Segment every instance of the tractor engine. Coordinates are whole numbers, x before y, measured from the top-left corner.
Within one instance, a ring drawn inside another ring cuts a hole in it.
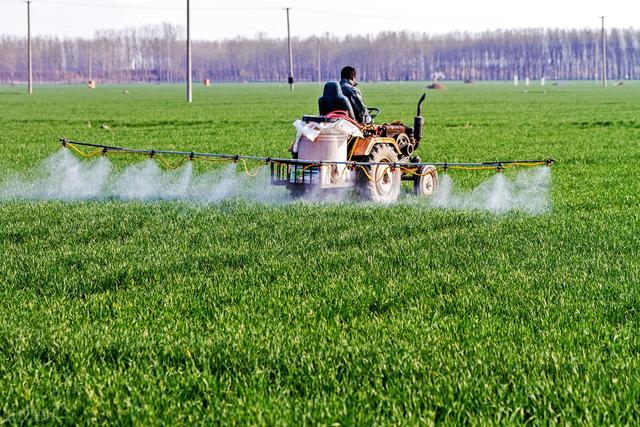
[[[422,104],[425,99],[425,95],[423,95],[418,102],[417,110],[417,114],[414,120],[414,126],[412,127],[407,126],[398,121],[388,124],[383,124],[376,127],[375,131],[375,135],[381,137],[387,137],[394,138],[400,149],[402,157],[411,157],[416,149],[417,149],[422,138],[423,126],[424,120],[422,116]]]

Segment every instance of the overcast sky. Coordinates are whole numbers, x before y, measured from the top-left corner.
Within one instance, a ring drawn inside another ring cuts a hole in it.
[[[505,0],[463,1],[447,0],[436,1],[404,0],[337,1],[285,0],[268,1],[248,0],[221,1],[207,0],[191,0],[192,14],[192,37],[198,39],[221,39],[241,36],[252,37],[261,32],[268,36],[281,37],[286,35],[286,23],[284,7],[291,6],[292,32],[294,36],[307,36],[328,33],[340,36],[348,34],[369,34],[393,30],[405,30],[435,34],[458,30],[476,32],[488,29],[527,27],[568,28],[600,27],[599,15],[607,15],[607,26],[628,27],[640,25],[640,0],[569,0],[509,1]],[[185,25],[186,0],[32,0],[32,28],[35,35],[81,36],[91,37],[96,29],[112,29],[168,22]],[[26,31],[26,4],[19,0],[0,0],[0,34],[24,35]]]

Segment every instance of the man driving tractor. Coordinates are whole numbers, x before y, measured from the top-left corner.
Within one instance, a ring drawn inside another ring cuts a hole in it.
[[[341,79],[340,84],[343,95],[348,99],[351,105],[357,122],[366,124],[371,123],[371,117],[366,106],[363,101],[362,94],[360,90],[356,88],[357,84],[356,79],[356,71],[354,67],[350,66],[345,66],[341,71]]]
[[[400,195],[403,180],[413,180],[415,194],[431,197],[437,184],[437,170],[434,165],[420,163],[420,158],[414,154],[422,139],[423,129],[422,105],[426,97],[424,93],[418,102],[412,127],[397,121],[375,125],[373,121],[380,115],[381,109],[376,107],[365,107],[361,92],[356,87],[356,69],[350,65],[341,69],[341,81],[327,81],[324,85],[322,94],[318,99],[318,115],[305,115],[294,123],[297,133],[294,143],[290,147],[292,160],[279,159],[278,163],[272,162],[271,175],[273,185],[285,185],[294,197],[301,197],[317,190],[327,193],[352,189],[364,200],[387,203],[396,201]]]

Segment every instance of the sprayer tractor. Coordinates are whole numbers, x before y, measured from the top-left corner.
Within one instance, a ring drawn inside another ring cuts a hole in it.
[[[414,192],[419,196],[427,197],[433,195],[438,185],[437,166],[444,171],[459,169],[464,170],[493,170],[500,172],[507,168],[522,167],[551,166],[555,161],[550,158],[543,160],[516,160],[460,163],[423,161],[414,154],[420,144],[423,134],[422,106],[426,95],[422,95],[417,104],[417,111],[412,128],[398,121],[379,125],[372,122],[364,124],[356,122],[350,102],[342,93],[339,82],[326,82],[323,94],[318,100],[319,116],[305,116],[294,123],[297,133],[296,140],[290,148],[292,158],[266,157],[249,155],[119,147],[72,140],[63,137],[59,139],[63,146],[70,149],[84,157],[90,157],[112,153],[125,153],[156,158],[168,169],[179,168],[185,161],[206,160],[226,161],[240,163],[246,174],[252,177],[257,177],[261,165],[270,165],[270,178],[273,185],[285,186],[293,197],[323,198],[335,192],[356,192],[362,199],[390,204],[398,199],[403,180],[412,181]],[[368,108],[373,120],[382,112],[378,108]],[[254,173],[248,169],[247,162],[255,162],[259,164]],[[180,160],[174,164],[167,160],[170,155]],[[82,149],[93,148],[90,153]]]
[[[352,108],[347,98],[342,93],[338,82],[326,82],[323,94],[318,101],[320,115],[314,116],[305,116],[294,124],[297,130],[297,137],[290,149],[293,158],[289,161],[271,164],[271,184],[286,186],[294,197],[302,197],[308,195],[320,196],[332,192],[354,189],[361,199],[377,202],[390,203],[396,201],[400,193],[402,180],[413,181],[414,192],[420,196],[431,197],[437,186],[438,178],[436,166],[424,164],[417,166],[411,165],[422,161],[414,154],[422,139],[423,129],[422,105],[427,95],[422,95],[417,105],[417,111],[412,128],[398,121],[376,125],[372,122],[382,111],[378,108],[369,108],[372,123],[363,125],[355,121]]]

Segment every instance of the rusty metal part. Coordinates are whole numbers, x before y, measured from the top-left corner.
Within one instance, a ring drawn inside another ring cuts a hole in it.
[[[394,137],[400,134],[408,134],[412,133],[412,129],[408,127],[403,124],[397,124],[384,124],[378,127],[378,136],[389,137]]]
[[[373,148],[376,144],[388,144],[392,145],[397,153],[400,154],[401,150],[398,144],[394,138],[384,137],[369,136],[364,138],[358,138],[352,143],[354,144],[350,149],[350,159],[359,157],[368,156],[371,152]]]

